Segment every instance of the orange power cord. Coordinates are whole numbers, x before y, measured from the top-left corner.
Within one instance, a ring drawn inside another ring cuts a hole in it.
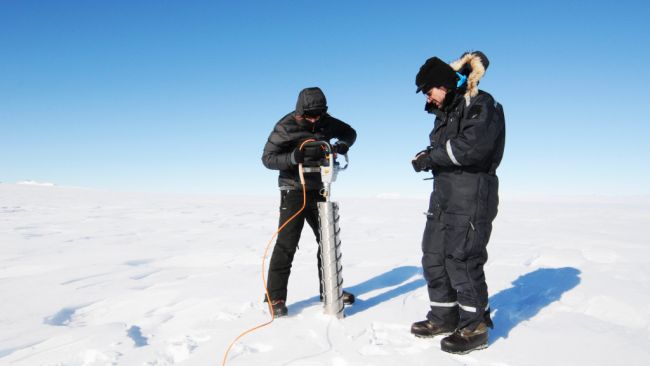
[[[234,344],[244,336],[256,330],[271,324],[274,320],[274,312],[267,286],[265,275],[265,261],[272,243],[276,237],[285,227],[288,224],[300,214],[306,208],[306,190],[302,165],[299,168],[299,174],[303,192],[303,204],[300,210],[298,211],[283,223],[272,236],[267,245],[262,260],[262,272],[261,270],[262,281],[271,314],[271,320],[247,330],[236,337],[229,345],[223,357],[222,366],[225,366],[227,361],[227,357]],[[303,141],[299,148],[302,150],[306,143],[316,141],[315,139],[308,139]]]

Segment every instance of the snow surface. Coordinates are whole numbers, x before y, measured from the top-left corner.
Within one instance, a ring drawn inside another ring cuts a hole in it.
[[[427,200],[336,198],[340,205],[345,285],[358,296],[358,302],[346,309],[347,317],[341,321],[324,315],[317,298],[316,243],[306,227],[289,284],[289,316],[244,337],[232,350],[227,365],[594,365],[650,365],[650,198],[551,197],[503,199],[489,247],[490,259],[486,268],[495,328],[490,334],[490,348],[461,357],[440,352],[439,339],[417,339],[409,334],[410,324],[425,317],[428,301],[420,267],[420,245]],[[262,253],[277,224],[278,197],[214,197],[117,193],[53,186],[0,184],[0,365],[220,365],[227,345],[240,333],[269,319],[260,278]]]

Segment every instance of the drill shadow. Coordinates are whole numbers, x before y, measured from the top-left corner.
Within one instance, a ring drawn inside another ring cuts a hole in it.
[[[353,286],[345,289],[355,295],[356,301],[350,306],[346,306],[345,313],[348,317],[367,310],[384,302],[422,287],[427,283],[421,277],[421,268],[413,266],[398,267]],[[302,300],[289,306],[289,310],[290,314],[297,314],[306,308],[320,303],[319,296],[315,296],[308,299]],[[387,291],[366,299],[361,298],[361,295],[388,287],[395,287]],[[405,282],[417,276],[419,278]]]
[[[576,287],[580,282],[580,270],[570,267],[561,268],[541,268],[521,276],[512,282],[512,287],[505,289],[490,297],[489,301],[495,330],[490,331],[489,345],[500,339],[506,339],[512,329],[521,323],[532,318],[540,312],[543,308],[560,299],[563,294]]]

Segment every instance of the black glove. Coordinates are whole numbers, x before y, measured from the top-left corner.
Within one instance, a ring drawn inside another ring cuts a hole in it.
[[[326,154],[326,152],[323,147],[322,145],[316,145],[312,146],[308,146],[304,147],[304,158],[305,160],[314,161],[318,161],[324,158]]]
[[[429,150],[424,150],[415,155],[415,156],[412,160],[412,164],[415,172],[428,171],[432,169],[434,164],[429,155]]]
[[[291,161],[293,165],[303,164],[306,162],[314,163],[319,161],[325,157],[326,153],[321,145],[308,146],[304,146],[302,150],[298,147],[302,145],[302,143],[292,151],[291,156]]]
[[[305,156],[304,155],[304,151],[302,150],[298,147],[296,147],[291,154],[291,160],[292,164],[297,165],[303,163],[304,163]]]
[[[335,145],[333,147],[333,152],[337,154],[345,155],[349,150],[349,146],[345,143],[341,141],[337,141]]]

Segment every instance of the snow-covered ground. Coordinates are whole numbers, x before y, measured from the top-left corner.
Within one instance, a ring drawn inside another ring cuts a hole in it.
[[[409,334],[410,324],[425,317],[428,301],[420,267],[420,243],[428,197],[418,199],[340,199],[345,287],[358,296],[358,302],[346,310],[347,317],[340,321],[324,315],[317,297],[316,244],[306,228],[289,283],[289,317],[276,320],[272,324],[244,337],[232,350],[227,365],[587,365],[650,365],[650,198],[503,198],[489,247],[490,259],[486,268],[495,325],[488,349],[460,357],[440,352],[439,339],[416,339]],[[269,319],[260,278],[262,253],[277,224],[278,197],[205,197],[115,193],[53,186],[0,184],[0,365],[220,365],[228,343],[243,331]]]

